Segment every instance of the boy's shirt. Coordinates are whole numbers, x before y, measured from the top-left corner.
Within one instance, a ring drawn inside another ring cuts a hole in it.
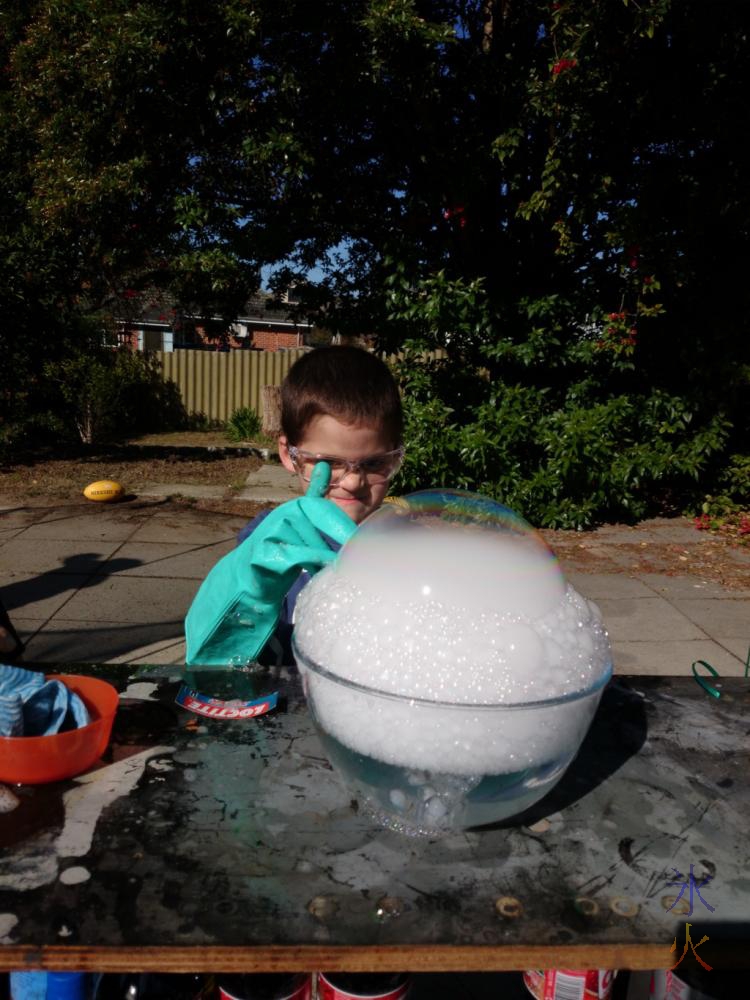
[[[265,665],[292,665],[294,661],[291,645],[295,608],[298,595],[312,577],[306,570],[302,570],[297,579],[288,592],[281,607],[280,617],[274,632],[259,656],[257,661]],[[237,535],[237,546],[248,538],[263,520],[271,513],[270,509],[259,512]],[[326,543],[332,551],[339,552],[341,545],[326,535],[322,535]]]

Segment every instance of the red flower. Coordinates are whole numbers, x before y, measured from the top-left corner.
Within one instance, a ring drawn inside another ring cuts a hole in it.
[[[629,261],[629,266],[631,269],[635,269],[638,267],[639,261],[637,257],[632,257]]]
[[[744,516],[740,519],[739,528],[739,533],[741,536],[750,535],[750,517]]]
[[[654,280],[653,276],[648,276],[648,275],[643,277],[643,284],[647,286],[651,285],[652,284]]]
[[[577,65],[577,60],[573,59],[563,58],[553,64],[551,71],[554,77],[567,70],[575,68]]]
[[[704,513],[694,518],[694,525],[697,530],[707,530],[710,526],[710,518],[708,514]]]

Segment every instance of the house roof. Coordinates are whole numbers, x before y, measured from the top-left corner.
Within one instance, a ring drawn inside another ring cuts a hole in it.
[[[174,297],[161,291],[144,291],[129,300],[126,308],[120,310],[119,321],[132,326],[143,324],[154,326],[170,326],[178,316],[197,319],[196,315],[180,308]],[[269,293],[260,291],[249,299],[234,322],[249,326],[264,326],[275,325],[290,328],[309,328],[313,325],[305,319],[295,318],[293,303],[281,301]]]

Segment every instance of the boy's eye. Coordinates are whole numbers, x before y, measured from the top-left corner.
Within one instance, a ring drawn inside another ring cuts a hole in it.
[[[387,471],[390,469],[390,463],[388,459],[381,456],[374,456],[360,463],[362,470],[366,473],[379,473]]]
[[[332,476],[340,475],[347,471],[347,462],[329,458],[324,460],[327,461],[331,468],[331,472]]]

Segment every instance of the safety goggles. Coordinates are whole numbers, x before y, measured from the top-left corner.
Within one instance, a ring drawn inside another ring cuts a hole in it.
[[[364,478],[373,485],[389,481],[398,471],[404,458],[404,448],[400,447],[391,451],[375,454],[359,460],[349,460],[338,457],[312,453],[290,445],[288,451],[296,470],[305,482],[309,482],[316,464],[324,460],[331,468],[330,486],[335,486],[347,475],[352,472]]]

